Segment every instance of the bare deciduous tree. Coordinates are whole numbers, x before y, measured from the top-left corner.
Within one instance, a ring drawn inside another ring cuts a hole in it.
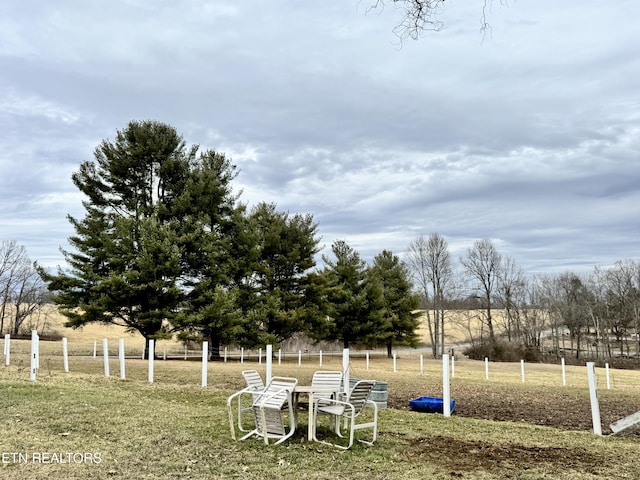
[[[482,239],[474,242],[473,246],[468,249],[466,257],[461,258],[460,261],[471,281],[475,283],[475,288],[479,295],[483,299],[485,314],[483,320],[487,327],[489,332],[489,338],[491,345],[495,345],[496,341],[492,314],[492,310],[502,266],[502,256],[498,251],[492,241],[488,239]]]
[[[427,322],[433,354],[436,358],[444,352],[445,318],[445,305],[446,293],[452,281],[453,275],[453,266],[446,239],[437,233],[432,233],[428,239],[422,235],[409,245],[407,253],[407,263],[412,271],[419,290],[424,300],[427,313]]]
[[[439,31],[443,29],[445,25],[440,19],[439,15],[444,8],[445,0],[376,0],[367,11],[381,9],[390,4],[398,8],[402,11],[402,17],[400,22],[393,30],[400,40],[403,41],[409,38],[415,40],[419,38],[422,32],[427,31]],[[494,2],[491,0],[481,0],[481,16],[480,31],[485,32],[490,29],[487,19],[487,11]],[[501,0],[500,4],[504,5],[505,1]]]
[[[17,336],[20,332],[20,328],[24,321],[46,303],[47,295],[46,287],[28,256],[24,246],[19,245],[14,240],[0,242],[0,332],[4,331],[6,318],[11,321],[11,333]]]

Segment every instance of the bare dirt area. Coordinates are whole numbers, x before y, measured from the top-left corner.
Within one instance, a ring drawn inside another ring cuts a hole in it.
[[[572,449],[556,447],[511,445],[507,446],[479,441],[468,441],[436,435],[428,438],[414,439],[407,441],[403,456],[412,461],[421,461],[439,464],[447,469],[451,478],[469,478],[466,473],[482,470],[496,474],[503,478],[517,478],[523,471],[532,470],[553,472],[554,475],[578,472],[599,476],[606,473],[606,458],[580,449]]]
[[[404,445],[401,456],[408,461],[426,462],[439,465],[448,471],[450,478],[474,478],[477,472],[485,472],[500,478],[547,478],[577,477],[628,478],[612,475],[609,459],[605,454],[595,453],[579,446],[563,446],[527,445],[515,443],[501,444],[480,439],[466,439],[439,433],[417,438],[398,438]],[[452,387],[451,396],[456,401],[455,416],[496,421],[519,422],[568,430],[593,431],[589,393],[584,389],[555,387],[549,388],[499,384],[465,384]],[[638,393],[619,390],[598,392],[603,435],[611,434],[610,424],[640,409]],[[415,387],[399,385],[395,388],[389,385],[388,408],[409,410],[408,399],[426,395],[440,397],[442,390],[435,384],[428,393]],[[640,439],[637,431],[631,436]]]
[[[451,398],[456,400],[455,416],[498,421],[520,422],[569,430],[582,430],[591,431],[593,427],[590,402],[588,391],[558,387],[534,390],[515,386],[486,384],[488,385],[460,385],[452,388]],[[603,435],[611,433],[610,424],[639,410],[638,396],[618,391],[598,392]],[[409,388],[404,391],[394,391],[391,387],[388,396],[388,408],[410,410],[408,400],[430,394],[440,397],[442,393],[435,393],[437,389],[430,393]]]

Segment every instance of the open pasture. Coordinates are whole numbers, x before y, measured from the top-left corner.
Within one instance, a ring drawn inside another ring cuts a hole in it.
[[[457,403],[452,418],[409,411],[408,400],[422,395],[441,396],[441,361],[423,359],[423,374],[419,369],[419,352],[407,351],[399,355],[394,373],[392,359],[371,357],[368,370],[362,354],[351,359],[350,376],[388,382],[388,408],[380,411],[379,439],[373,447],[357,446],[349,452],[339,452],[327,446],[306,442],[304,426],[283,446],[267,446],[257,441],[235,442],[230,439],[225,401],[228,395],[242,387],[241,370],[256,367],[264,376],[265,364],[253,360],[208,363],[207,388],[201,388],[201,362],[155,360],[154,384],[147,382],[147,361],[128,357],[126,364],[127,380],[119,380],[117,356],[110,361],[111,377],[105,378],[102,356],[70,356],[70,373],[63,372],[59,342],[42,342],[40,367],[36,383],[29,381],[27,341],[12,341],[11,366],[0,366],[0,420],[3,424],[1,477],[9,479],[68,478],[296,478],[411,479],[416,478],[521,479],[554,478],[577,479],[612,478],[640,478],[639,438],[593,435],[585,366],[567,366],[567,386],[563,386],[560,365],[527,364],[522,384],[520,364],[489,363],[489,380],[485,379],[485,363],[461,359],[455,362],[455,375],[451,380],[451,396]],[[640,371],[610,370],[611,389],[606,388],[603,369],[597,369],[603,433],[609,433],[608,424],[640,409]],[[294,357],[273,365],[273,374],[294,376],[307,383],[318,366],[318,357],[306,356],[300,365]],[[341,355],[324,355],[322,369],[341,369]],[[71,460],[66,463],[52,462],[52,454],[57,452],[56,460]],[[69,454],[92,454],[86,458]]]

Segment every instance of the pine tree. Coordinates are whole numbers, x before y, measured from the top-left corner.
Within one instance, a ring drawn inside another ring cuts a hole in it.
[[[412,287],[409,270],[403,262],[389,251],[385,250],[374,258],[373,264],[369,270],[369,275],[380,283],[382,288],[384,311],[383,316],[387,321],[388,329],[379,333],[378,338],[387,346],[387,355],[391,359],[393,345],[402,345],[417,346],[417,338],[416,330],[419,325],[418,317],[414,312],[418,306],[418,298],[411,291]]]
[[[83,219],[67,217],[77,233],[68,240],[74,250],[62,250],[70,269],[51,274],[40,269],[41,275],[54,293],[53,300],[68,319],[66,325],[76,328],[91,322],[101,322],[121,325],[132,331],[138,331],[147,340],[163,337],[182,300],[182,294],[179,284],[181,273],[181,254],[178,242],[179,235],[170,214],[174,201],[182,190],[196,149],[188,149],[173,127],[153,121],[129,122],[125,129],[117,132],[115,141],[104,140],[94,152],[94,160],[83,162],[72,177],[73,182],[87,198],[83,203],[86,213]]]
[[[382,286],[377,279],[367,274],[367,264],[353,248],[340,239],[331,246],[335,261],[323,255],[323,260],[326,266],[322,274],[324,278],[322,282],[316,282],[316,285],[324,284],[323,296],[325,300],[324,304],[327,311],[327,316],[315,325],[311,334],[316,340],[340,340],[345,348],[357,343],[370,343],[376,339],[381,332],[386,331],[389,327],[388,319],[384,318]]]

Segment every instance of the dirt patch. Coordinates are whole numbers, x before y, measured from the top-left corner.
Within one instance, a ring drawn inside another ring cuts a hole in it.
[[[401,456],[409,461],[422,461],[438,464],[450,471],[451,477],[463,477],[465,472],[479,470],[491,472],[499,472],[503,478],[510,478],[509,470],[513,471],[513,476],[518,476],[522,471],[531,470],[550,472],[556,475],[566,472],[581,472],[596,475],[606,473],[606,459],[584,450],[553,447],[516,445],[512,444],[502,445],[491,444],[480,441],[464,441],[435,435],[435,436],[407,440]]]
[[[539,394],[535,394],[531,391],[514,386],[488,385],[460,385],[452,389],[451,396],[456,400],[455,415],[463,417],[500,421],[521,422],[570,430],[581,430],[592,431],[593,427],[590,402],[587,391],[558,388],[540,390]],[[598,393],[603,434],[611,433],[609,428],[610,424],[637,411],[640,407],[637,402],[637,396],[612,391]],[[416,389],[410,389],[399,391],[390,386],[388,396],[388,407],[409,411],[409,399],[427,395],[441,396],[441,389],[434,388],[431,392],[420,391]]]

